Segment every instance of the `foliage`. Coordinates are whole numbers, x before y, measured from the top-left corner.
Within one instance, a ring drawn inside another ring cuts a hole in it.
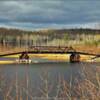
[[[84,29],[66,29],[54,30],[50,30],[34,31],[27,31],[15,29],[12,29],[0,28],[0,45],[5,46],[21,47],[25,46],[26,48],[26,46],[37,45],[92,45],[99,46],[100,44],[100,30]]]

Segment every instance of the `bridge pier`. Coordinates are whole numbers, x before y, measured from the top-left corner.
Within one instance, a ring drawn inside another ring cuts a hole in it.
[[[19,57],[19,62],[24,62],[29,63],[30,62],[28,53],[27,52],[23,52]]]
[[[80,62],[80,55],[75,53],[72,53],[70,56],[70,62],[73,63]]]

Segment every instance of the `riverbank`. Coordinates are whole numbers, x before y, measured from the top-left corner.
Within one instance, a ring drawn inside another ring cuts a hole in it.
[[[14,64],[14,61],[6,60],[8,61],[0,61],[1,66],[3,64]]]
[[[31,54],[30,57],[35,57],[33,56],[37,57],[50,60],[64,61],[69,61],[70,55],[71,54],[36,54],[32,56]],[[89,56],[81,55],[81,59],[79,60],[84,61],[90,60],[93,56]]]
[[[68,54],[69,55],[63,54],[29,54],[30,59],[35,59],[33,58],[42,59],[46,59],[51,61],[64,62],[68,62],[69,60],[70,55]],[[81,57],[80,61],[85,62],[92,62],[91,58],[93,58],[93,56],[89,56],[81,55]],[[1,62],[0,60],[0,64],[13,64],[16,62],[13,60],[6,60],[4,61],[3,59]],[[8,58],[8,59],[11,58],[18,59],[19,57],[19,55],[14,55],[10,56],[4,57],[5,59]],[[100,60],[99,58],[99,60],[95,60],[94,62],[99,62]],[[33,61],[34,63],[34,60]]]

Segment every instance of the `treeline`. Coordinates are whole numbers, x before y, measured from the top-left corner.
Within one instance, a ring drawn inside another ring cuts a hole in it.
[[[2,46],[6,46],[21,47],[25,46],[26,47],[34,45],[68,45],[66,46],[71,45],[94,45],[99,46],[100,44],[100,30],[84,29],[66,29],[52,30],[48,30],[32,31],[27,31],[16,29],[10,29],[4,28],[0,28],[0,45]]]

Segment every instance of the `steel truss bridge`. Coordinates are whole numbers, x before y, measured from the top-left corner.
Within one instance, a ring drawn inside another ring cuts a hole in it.
[[[1,54],[0,57],[8,56],[12,55],[21,54],[21,57],[18,58],[23,59],[28,59],[28,57],[29,59],[28,54],[70,54],[70,62],[79,62],[80,60],[80,55],[87,55],[94,56],[93,59],[100,57],[100,54],[97,54],[86,52],[77,51],[71,47],[59,46],[32,46],[28,48],[28,49],[24,51],[10,52],[12,53]]]

